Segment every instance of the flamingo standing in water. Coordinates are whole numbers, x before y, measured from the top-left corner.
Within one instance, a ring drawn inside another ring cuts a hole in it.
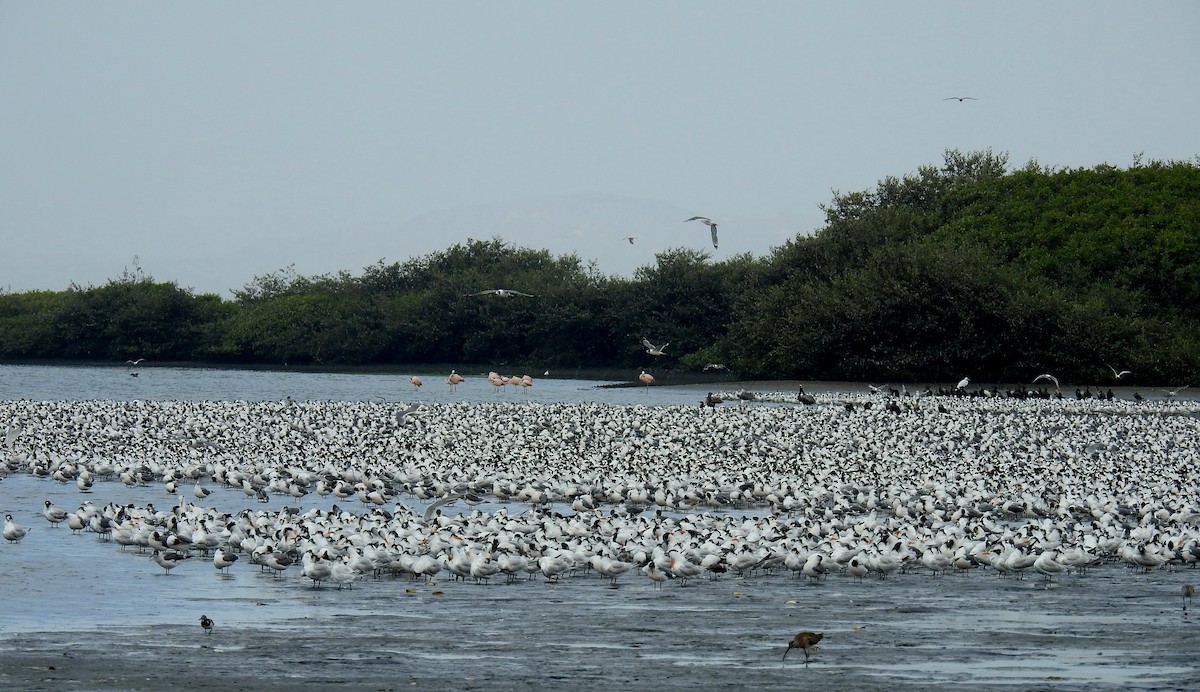
[[[533,386],[533,381],[531,375],[525,374],[527,375],[522,376],[520,383],[524,391],[528,392],[528,388]]]
[[[423,382],[419,377],[415,376],[411,376],[409,379],[410,383],[412,383],[417,390],[418,390],[423,386]]]
[[[639,376],[639,380],[647,385],[647,387],[655,382],[654,376],[650,374],[643,370]]]
[[[456,370],[452,370],[450,374],[447,379],[447,383],[451,386],[452,390],[456,390],[458,384],[462,383],[465,379],[462,375],[457,374]]]

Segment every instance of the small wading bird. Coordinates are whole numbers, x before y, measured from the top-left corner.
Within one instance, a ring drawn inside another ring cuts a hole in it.
[[[489,289],[474,293],[466,294],[465,297],[481,296],[486,295],[494,295],[500,298],[523,297],[535,297],[534,294],[529,294],[514,290],[508,289]]]
[[[666,342],[661,346],[656,346],[643,337],[642,341],[642,345],[647,349],[647,353],[654,356],[660,356],[665,355],[664,349],[668,346],[670,342]]]
[[[1056,390],[1059,389],[1059,382],[1056,377],[1050,374],[1041,374],[1036,377],[1032,382],[1036,383],[1040,381],[1045,380],[1052,382],[1055,386]]]
[[[213,620],[205,615],[200,616],[200,624],[206,635],[211,633],[215,624]]]
[[[685,220],[685,222],[696,221],[700,221],[710,228],[711,237],[714,248],[718,247],[717,223],[706,217],[699,216],[695,216]]]
[[[1185,584],[1181,587],[1181,591],[1183,598],[1183,610],[1185,617],[1187,614],[1188,603],[1195,593],[1195,587],[1191,584]]]
[[[816,646],[823,638],[823,633],[805,632],[800,632],[791,639],[785,652],[783,658],[785,660],[788,653],[794,648],[803,650],[805,654],[805,667],[807,667],[809,660],[810,649]]]
[[[942,99],[947,101],[951,100],[955,100],[959,102],[962,102],[966,100],[978,100],[977,98],[968,96],[953,96]]]

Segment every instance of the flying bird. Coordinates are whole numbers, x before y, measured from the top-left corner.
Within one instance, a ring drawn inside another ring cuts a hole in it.
[[[1128,370],[1124,370],[1118,371],[1110,365],[1106,363],[1113,375],[1115,379],[1121,380],[1125,375],[1133,374]]]
[[[945,100],[956,100],[960,102],[967,100],[978,100],[977,98],[968,96],[953,96],[942,99]]]
[[[127,364],[130,364],[135,366],[139,364],[144,360],[146,359],[142,358],[139,358],[136,360],[127,360]]]
[[[1048,374],[1042,374],[1037,376],[1033,381],[1035,383],[1039,381],[1046,380],[1053,382],[1054,386],[1059,390],[1059,382],[1056,377],[1052,375],[1047,373]]]
[[[1162,389],[1159,391],[1162,391],[1166,397],[1175,397],[1184,389],[1188,388],[1191,385],[1184,385],[1184,386],[1171,390]]]
[[[535,297],[534,294],[529,294],[514,290],[508,289],[489,289],[470,294],[466,294],[466,297],[489,295],[494,295],[500,298],[523,297]]]
[[[630,236],[626,237],[626,239],[631,245],[635,243],[634,242],[637,237],[638,236]]]
[[[708,363],[703,366],[703,371],[718,370],[726,370],[728,369],[726,365],[719,363]]]
[[[647,349],[647,353],[654,356],[660,356],[665,355],[664,349],[668,346],[670,342],[666,342],[661,346],[656,346],[643,337],[642,342],[643,346]]]
[[[700,216],[694,216],[684,221],[687,222],[698,220],[710,227],[711,236],[714,248],[718,247],[717,223],[708,218]]]

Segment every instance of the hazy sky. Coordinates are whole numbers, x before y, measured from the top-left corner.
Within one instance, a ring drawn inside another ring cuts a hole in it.
[[[1139,151],[1148,159],[1194,159],[1200,152],[1200,3],[1192,2],[569,2],[0,2],[0,289],[19,291],[104,283],[138,261],[146,274],[203,292],[222,293],[289,264],[305,276],[409,259],[473,238],[500,236],[519,245],[580,254],[606,273],[628,275],[668,247],[707,249],[716,260],[746,251],[760,257],[793,236],[818,228],[832,192],[870,189],[880,178],[941,162],[944,149],[1007,151],[1013,167],[1030,160],[1059,167],[1128,166]],[[720,221],[721,248],[713,250],[706,227],[682,220],[697,213]],[[951,95],[972,95],[977,101],[943,101]]]

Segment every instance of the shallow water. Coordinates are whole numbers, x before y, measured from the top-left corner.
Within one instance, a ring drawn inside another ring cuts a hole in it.
[[[88,495],[67,484],[13,474],[0,481],[0,510],[32,530],[20,544],[0,543],[0,689],[318,689],[341,684],[378,689],[506,689],[603,687],[626,689],[921,689],[949,685],[963,689],[1098,689],[1183,690],[1200,688],[1200,612],[1185,617],[1179,585],[1198,581],[1196,571],[1163,569],[1147,573],[1108,563],[1080,576],[1017,579],[981,569],[935,577],[925,570],[864,581],[836,575],[815,583],[787,572],[654,585],[639,573],[627,573],[614,589],[592,573],[579,573],[556,585],[537,579],[484,585],[455,581],[444,571],[433,584],[401,578],[363,579],[351,589],[316,588],[294,568],[275,579],[242,557],[227,575],[218,574],[208,558],[196,556],[166,574],[146,554],[49,524],[39,513],[45,499],[72,510],[83,500],[167,507],[179,501],[158,483],[140,487],[99,481]],[[295,398],[367,400],[408,386],[395,376],[236,374],[231,378],[186,370],[165,375],[133,398],[234,398],[257,399]],[[597,390],[594,383],[554,381],[529,396],[647,396],[656,404],[695,399],[694,391]],[[18,373],[0,367],[5,398],[13,398],[13,382],[45,399],[70,387],[45,382],[63,373]],[[74,390],[83,398],[113,398],[129,374],[83,370]],[[287,497],[259,506],[238,490],[206,485],[214,491],[202,504],[225,511],[280,509]],[[804,629],[826,635],[806,669],[802,650],[782,658],[789,636]],[[305,509],[331,507],[335,500],[309,495],[294,503]],[[205,636],[197,623],[202,613],[218,622],[213,635]],[[364,511],[357,499],[340,501],[349,511]],[[479,397],[501,396],[479,383]],[[179,492],[191,502],[191,484],[181,483]],[[151,382],[145,370],[135,386]],[[426,504],[405,498],[419,512]]]

